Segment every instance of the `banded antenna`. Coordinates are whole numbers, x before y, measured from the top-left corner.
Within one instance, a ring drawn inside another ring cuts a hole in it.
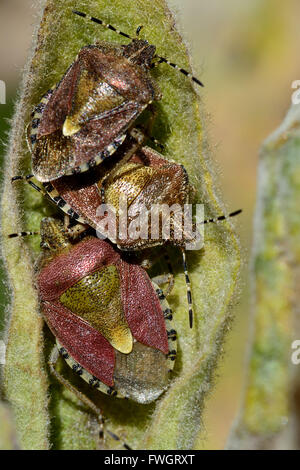
[[[237,210],[228,214],[229,215],[224,215],[224,214],[215,218],[213,218],[207,219],[199,223],[201,224],[214,223],[218,223],[216,222],[222,221],[240,214],[242,211],[242,209],[238,209],[240,210]]]
[[[9,234],[8,237],[9,238],[23,237],[35,235],[39,235],[41,233],[38,231],[21,231],[23,232],[18,232]]]
[[[193,326],[193,319],[194,315],[193,308],[193,303],[191,287],[190,278],[187,265],[186,256],[186,252],[184,248],[181,248],[183,265],[186,286],[189,318],[189,324],[191,329]],[[199,223],[201,224],[216,223],[220,221],[223,221],[229,218],[236,216],[242,212],[242,208],[226,215],[222,215],[214,218],[207,219]]]
[[[90,16],[85,13],[75,10],[73,10],[73,13],[83,18],[85,18],[102,26],[108,29],[113,31],[118,34],[131,40],[134,39],[129,35],[119,30],[112,25],[104,22],[100,19]],[[180,67],[176,64],[161,56],[155,54],[154,59],[158,59],[158,63],[165,63],[171,67],[177,70],[189,78],[194,82],[200,86],[204,87],[203,83],[189,72],[186,70]],[[137,37],[140,31],[141,26],[137,27]]]

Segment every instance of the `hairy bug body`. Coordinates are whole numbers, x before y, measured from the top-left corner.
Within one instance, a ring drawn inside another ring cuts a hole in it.
[[[169,371],[173,368],[176,350],[176,334],[172,324],[172,313],[160,288],[152,282],[143,268],[136,264],[125,261],[109,243],[89,235],[79,242],[71,242],[61,222],[47,217],[41,224],[41,245],[43,250],[36,264],[36,279],[42,313],[57,342],[60,353],[76,373],[92,386],[109,395],[125,397],[141,403],[147,403],[153,401],[167,388]]]

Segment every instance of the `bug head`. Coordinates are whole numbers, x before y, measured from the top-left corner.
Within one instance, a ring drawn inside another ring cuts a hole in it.
[[[148,43],[148,41],[137,38],[134,38],[128,45],[124,46],[124,56],[128,58],[131,63],[138,65],[144,66],[147,68],[151,68],[155,54],[156,48],[155,46]]]
[[[42,219],[40,227],[40,231],[41,241],[40,245],[42,249],[49,250],[53,252],[60,251],[70,246],[70,241],[67,233],[62,222],[60,220],[49,217]]]

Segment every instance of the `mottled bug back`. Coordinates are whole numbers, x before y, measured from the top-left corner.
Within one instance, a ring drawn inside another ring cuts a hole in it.
[[[133,350],[130,355],[116,354],[116,362],[114,375],[115,387],[121,395],[126,396],[140,403],[149,403],[155,400],[165,391],[168,386],[169,380],[169,372],[168,363],[164,354],[158,350],[149,348],[138,342],[134,344]]]
[[[187,174],[183,166],[165,159],[158,153],[148,147],[143,147],[125,164],[115,170],[110,168],[110,181],[105,187],[104,202],[115,208],[117,216],[117,229],[119,225],[118,217],[120,197],[126,198],[128,215],[127,222],[129,227],[142,206],[150,212],[153,205],[166,205],[170,207],[176,205],[183,210],[185,205],[189,200],[190,188]],[[100,191],[105,173],[105,167],[101,166],[79,178],[73,177],[65,177],[55,181],[45,187],[53,201],[66,212],[82,223],[86,223],[96,229],[104,216],[100,213],[99,208],[103,202]],[[121,249],[128,250],[140,249],[165,243],[161,234],[161,226],[159,233],[155,236],[150,232],[151,227],[149,218],[148,239],[135,239],[128,236],[124,238],[109,236]],[[182,245],[195,239],[195,234],[191,229],[191,232],[185,231],[181,240],[175,240],[173,223],[171,218],[170,242],[175,244]]]
[[[145,65],[153,52],[150,46],[143,45],[141,54],[125,46],[117,46],[104,43],[83,48],[58,85],[48,92],[43,98],[33,114],[32,124],[29,128],[29,140],[33,156],[33,172],[38,180],[44,182],[53,180],[62,176],[86,171],[112,155],[125,138],[125,133],[139,115],[152,101],[160,98],[160,94],[155,87]],[[137,60],[129,60],[130,54]]]
[[[166,354],[169,350],[165,326],[163,311],[158,298],[152,286],[152,284],[146,271],[138,265],[126,263],[121,259],[120,266],[121,290],[124,312],[131,331],[136,340],[146,345],[159,350]]]
[[[37,263],[37,283],[42,312],[49,327],[55,336],[62,354],[73,369],[92,385],[107,393],[123,395],[141,402],[150,402],[165,390],[168,380],[168,372],[172,367],[172,358],[168,359],[171,350],[167,330],[165,315],[170,316],[170,310],[166,301],[157,287],[152,283],[144,270],[137,265],[125,262],[108,242],[90,236],[74,244],[64,244],[64,239],[51,235],[51,243],[42,241],[42,246],[59,246],[59,255],[46,249]],[[144,362],[155,369],[148,371],[149,376],[147,385],[147,373],[141,369]],[[156,372],[156,366],[160,368],[160,373]]]

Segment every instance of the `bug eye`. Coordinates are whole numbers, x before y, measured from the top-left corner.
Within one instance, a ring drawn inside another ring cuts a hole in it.
[[[45,249],[49,249],[49,246],[47,242],[41,241],[40,246],[41,248]]]

